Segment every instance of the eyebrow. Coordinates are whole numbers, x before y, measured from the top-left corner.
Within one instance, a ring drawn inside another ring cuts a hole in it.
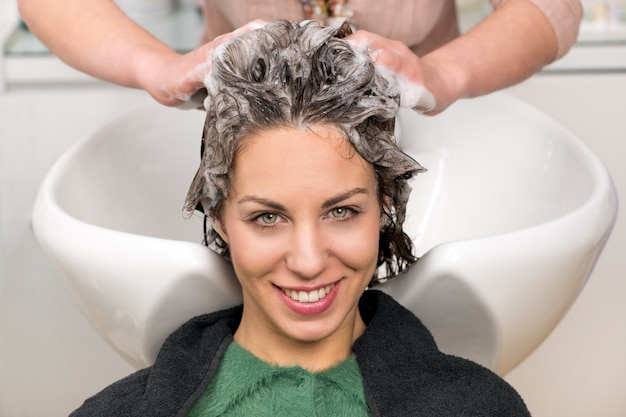
[[[286,211],[286,208],[281,204],[268,199],[252,195],[248,195],[250,196],[245,196],[238,200],[236,204],[241,204],[251,202],[257,203],[276,210],[282,211]],[[368,194],[368,191],[364,188],[357,187],[327,200],[322,204],[322,208],[328,208],[337,204],[355,195],[360,194]]]
[[[360,194],[368,194],[368,191],[364,188],[359,187],[348,191],[328,200],[323,203],[322,208],[329,208],[355,195]]]

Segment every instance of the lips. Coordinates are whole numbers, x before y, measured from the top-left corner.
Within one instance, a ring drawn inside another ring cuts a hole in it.
[[[332,284],[311,290],[297,289],[293,289],[278,287],[276,288],[282,296],[283,302],[293,311],[299,314],[306,315],[312,315],[319,314],[327,310],[333,303],[337,295],[337,291],[340,283],[338,282]]]

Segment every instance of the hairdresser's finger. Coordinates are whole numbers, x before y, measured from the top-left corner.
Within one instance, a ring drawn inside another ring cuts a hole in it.
[[[419,64],[419,59],[403,42],[392,40],[370,32],[359,30],[345,39],[358,49],[365,50],[370,56],[376,65],[382,66],[391,70],[394,72],[402,74],[408,79],[413,82],[422,84],[423,80]]]
[[[193,108],[204,109],[203,101],[206,97],[205,80],[212,68],[212,57],[215,50],[221,45],[230,40],[249,32],[263,27],[267,22],[262,20],[254,20],[231,32],[219,36],[213,40],[204,44],[187,54],[192,62],[191,70],[186,73],[180,85],[180,89],[177,94],[173,94],[179,101],[178,107],[184,109],[189,109]]]
[[[189,74],[189,80],[197,82],[204,82],[204,78],[211,68],[211,62],[213,53],[218,47],[226,42],[243,34],[263,27],[268,22],[258,19],[248,23],[233,31],[219,36],[213,40],[202,45],[195,50],[197,65]]]
[[[426,88],[420,59],[402,42],[391,40],[369,32],[360,30],[345,39],[355,47],[368,53],[376,65],[383,73],[391,72],[399,84],[402,92],[400,107],[411,108],[421,113],[431,112],[436,106],[435,98]]]

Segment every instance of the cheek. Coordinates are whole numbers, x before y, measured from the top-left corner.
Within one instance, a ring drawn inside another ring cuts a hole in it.
[[[375,268],[378,257],[380,229],[380,221],[378,216],[368,216],[368,218],[358,224],[347,233],[342,233],[337,239],[340,244],[338,250],[344,262],[355,269],[368,269]]]
[[[236,275],[242,278],[249,278],[257,276],[262,276],[272,270],[278,261],[280,243],[266,237],[262,238],[255,234],[250,232],[244,228],[232,231],[229,246],[231,259]]]

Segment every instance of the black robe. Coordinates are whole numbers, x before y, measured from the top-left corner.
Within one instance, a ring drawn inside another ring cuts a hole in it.
[[[522,399],[512,387],[491,371],[471,361],[440,353],[429,330],[410,312],[381,291],[367,290],[361,298],[359,308],[367,329],[355,343],[354,350],[363,378],[366,398],[372,417],[412,416],[429,417],[518,417],[530,415]],[[87,416],[92,417],[185,417],[210,383],[241,319],[242,310],[241,306],[197,317],[184,324],[167,339],[160,351],[153,366],[141,370],[113,384],[85,402],[71,417]]]

